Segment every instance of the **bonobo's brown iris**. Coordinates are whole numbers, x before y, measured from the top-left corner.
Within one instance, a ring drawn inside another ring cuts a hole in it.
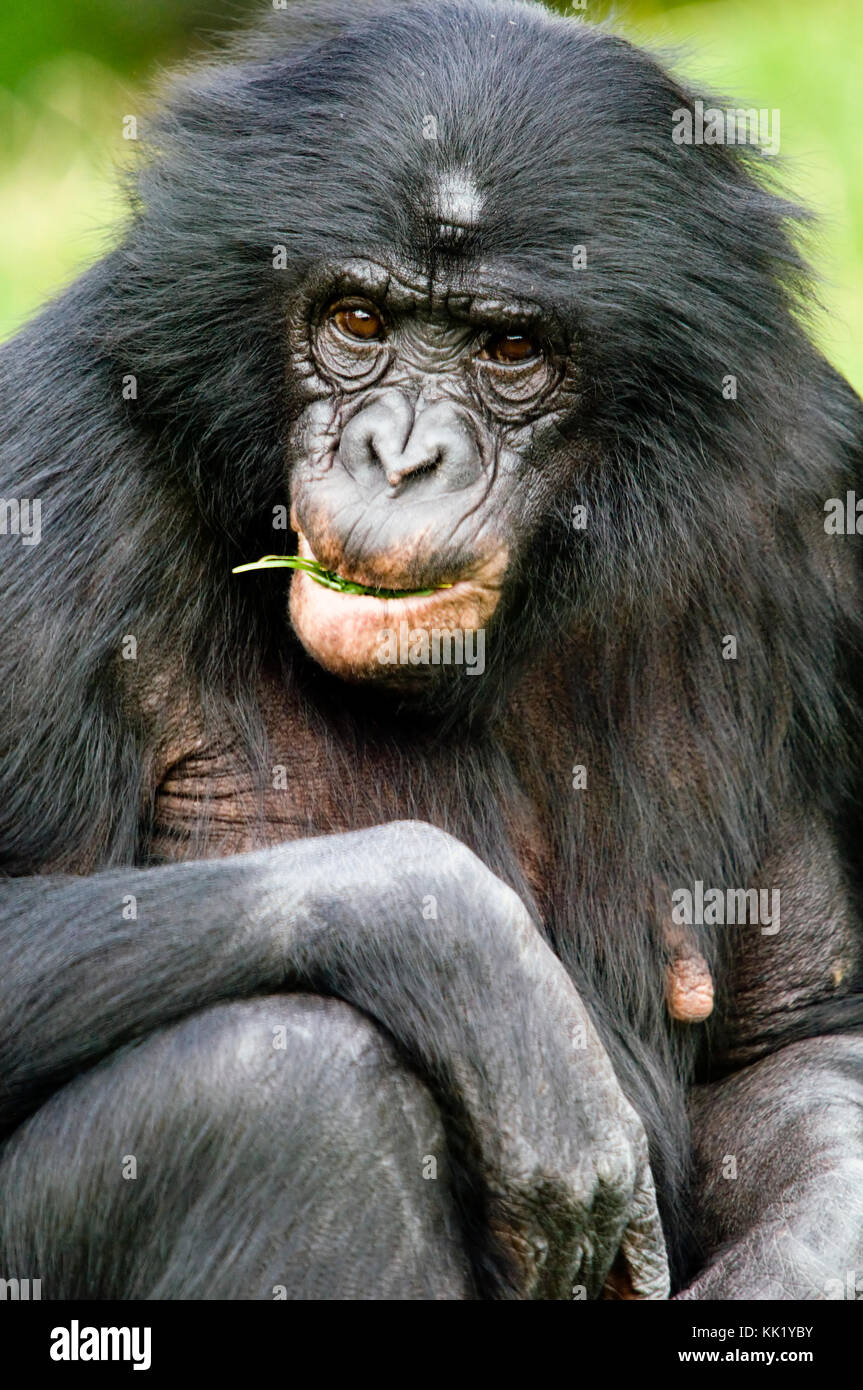
[[[534,340],[526,334],[520,333],[498,335],[488,342],[480,355],[484,359],[506,364],[521,363],[532,359],[538,355],[539,349]]]
[[[337,308],[331,315],[340,331],[350,337],[368,340],[379,338],[383,335],[383,326],[381,318],[374,310],[357,306]]]

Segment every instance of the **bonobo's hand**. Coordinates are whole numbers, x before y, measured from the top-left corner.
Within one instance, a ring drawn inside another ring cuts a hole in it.
[[[259,879],[259,907],[273,927],[286,983],[337,995],[367,1012],[383,1026],[434,1092],[443,1114],[463,1194],[485,1215],[484,1248],[476,1256],[481,1293],[492,1296],[546,1298],[600,1295],[612,1265],[632,1297],[661,1298],[668,1296],[667,1264],[642,1125],[622,1093],[602,1044],[568,975],[540,935],[518,897],[457,840],[427,825],[401,822],[363,831],[306,841],[301,866],[291,845],[291,872],[281,879],[279,850],[261,856],[273,869]]]

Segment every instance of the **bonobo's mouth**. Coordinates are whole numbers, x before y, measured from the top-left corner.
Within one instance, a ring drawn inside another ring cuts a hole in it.
[[[290,568],[307,574],[317,583],[324,587],[340,593],[366,595],[385,600],[425,597],[441,590],[454,587],[449,583],[439,584],[428,588],[408,589],[395,589],[361,583],[327,569],[317,560],[300,555],[292,556],[268,555],[257,561],[234,567],[232,574],[275,568]]]
[[[358,576],[343,562],[325,565],[318,560],[304,534],[298,531],[298,554],[294,557],[264,557],[261,561],[237,567],[236,572],[283,567],[293,570],[290,592],[291,622],[305,649],[321,666],[343,679],[398,684],[428,676],[441,640],[440,634],[456,634],[454,649],[475,653],[475,636],[484,630],[498,605],[507,557],[503,548],[471,566],[471,570],[422,588],[393,587],[392,565],[387,566],[388,585],[375,582],[371,569]],[[405,634],[414,639],[411,658],[404,660]],[[428,660],[422,659],[422,638],[416,634],[426,634],[430,655]],[[414,563],[409,571],[423,577]]]

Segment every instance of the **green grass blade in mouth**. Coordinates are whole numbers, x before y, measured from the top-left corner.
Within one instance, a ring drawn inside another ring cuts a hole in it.
[[[411,590],[396,590],[363,585],[346,579],[335,573],[327,570],[316,560],[298,556],[268,555],[255,562],[247,563],[233,568],[232,573],[236,574],[267,569],[285,568],[296,569],[308,574],[311,579],[325,587],[338,592],[389,599],[429,596],[440,590],[451,588],[449,583],[430,588]]]

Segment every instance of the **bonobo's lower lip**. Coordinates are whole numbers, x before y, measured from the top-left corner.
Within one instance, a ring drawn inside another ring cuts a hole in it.
[[[383,636],[407,623],[409,629],[478,631],[485,628],[497,607],[506,563],[506,553],[502,550],[478,562],[475,572],[453,580],[448,587],[422,592],[390,590],[396,596],[383,598],[373,589],[369,592],[343,592],[319,585],[311,575],[300,568],[293,573],[290,592],[290,610],[293,627],[309,654],[324,668],[345,679],[388,681],[394,673],[383,665],[379,654]],[[299,535],[299,555],[314,559],[304,536]],[[412,666],[412,679],[423,673]]]

